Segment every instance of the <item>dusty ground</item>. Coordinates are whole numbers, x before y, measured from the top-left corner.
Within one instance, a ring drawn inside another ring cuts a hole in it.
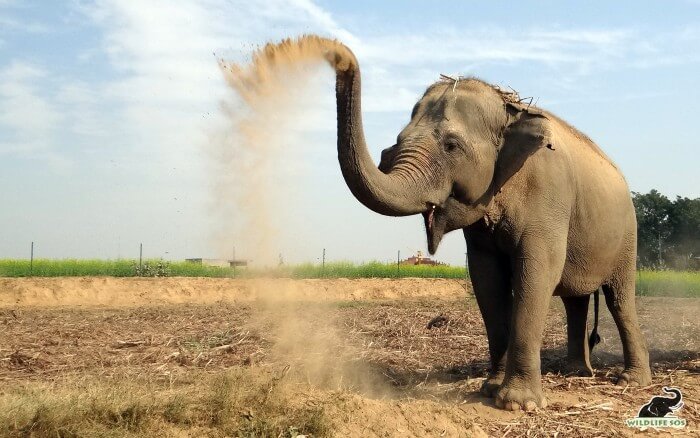
[[[697,322],[700,300],[656,298],[639,299],[640,319],[649,343],[655,382],[647,388],[618,388],[612,383],[622,364],[618,335],[607,310],[602,306],[600,331],[603,341],[593,352],[594,378],[565,377],[558,373],[565,350],[565,321],[560,301],[554,298],[548,319],[543,348],[543,386],[551,407],[539,413],[508,413],[494,408],[492,401],[476,393],[487,370],[487,346],[480,315],[463,282],[451,280],[270,280],[62,278],[58,279],[0,279],[0,402],[8,413],[30,393],[60,394],[83,385],[135,384],[148,394],[186,394],[194,400],[209,389],[200,386],[222,374],[235,373],[239,387],[267,375],[258,393],[273,394],[273,388],[284,383],[287,405],[282,410],[319,413],[313,420],[284,426],[289,437],[306,428],[317,435],[358,436],[513,436],[593,436],[630,435],[634,432],[622,423],[653,395],[661,395],[661,386],[676,385],[683,390],[685,406],[678,414],[690,423],[683,435],[698,434],[700,367],[700,326]],[[162,425],[133,430],[120,419],[110,423],[119,433],[222,436],[227,433],[219,416],[171,416],[168,403],[158,418]],[[30,435],[28,424],[9,425],[6,413],[0,434]],[[254,424],[253,408],[238,408],[228,414]],[[425,324],[441,312],[449,320],[444,326],[428,330]],[[260,406],[271,403],[265,394]],[[228,426],[240,427],[240,421]]]
[[[210,278],[123,278],[101,277],[11,278],[0,278],[0,308],[44,307],[65,306],[87,308],[99,306],[112,307],[130,307],[188,303],[199,304],[253,302],[261,299],[304,300],[317,302],[351,300],[438,298],[455,299],[466,295],[464,281],[445,279],[361,279],[357,280],[343,279],[313,279],[301,280],[279,279],[242,279],[238,280]]]

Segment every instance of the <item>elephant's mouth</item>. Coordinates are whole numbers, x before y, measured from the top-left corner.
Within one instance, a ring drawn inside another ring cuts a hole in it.
[[[444,233],[444,217],[441,217],[442,207],[430,203],[428,209],[422,213],[424,221],[427,238],[428,250],[430,254],[435,254],[435,253]]]
[[[445,201],[439,204],[429,203],[427,208],[422,214],[424,221],[428,247],[428,252],[434,255],[445,233],[451,230],[447,230],[449,217],[447,208],[451,201],[457,201],[451,193]]]
[[[435,213],[436,205],[432,204],[429,204],[429,206],[427,210],[422,213],[423,216],[426,229],[429,234],[432,233],[433,226],[434,222],[434,215]]]

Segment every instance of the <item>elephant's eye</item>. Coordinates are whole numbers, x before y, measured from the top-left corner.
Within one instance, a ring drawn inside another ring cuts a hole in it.
[[[454,138],[447,138],[444,142],[444,147],[447,152],[452,152],[460,148],[460,144],[458,140]]]

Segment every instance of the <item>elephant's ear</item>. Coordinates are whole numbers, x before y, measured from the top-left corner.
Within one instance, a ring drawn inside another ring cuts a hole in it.
[[[543,148],[547,148],[553,151],[552,136],[549,126],[550,122],[546,115],[537,109],[528,109],[518,106],[508,104],[508,110],[513,118],[511,123],[505,129],[501,146],[498,155],[494,176],[495,193],[499,191],[506,182],[522,168],[528,158]]]

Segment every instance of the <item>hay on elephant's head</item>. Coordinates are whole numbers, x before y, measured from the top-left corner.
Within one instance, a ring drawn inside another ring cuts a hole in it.
[[[481,83],[491,88],[499,94],[505,103],[519,104],[523,104],[523,102],[527,102],[528,107],[532,104],[533,98],[529,97],[522,98],[518,92],[509,86],[505,88],[498,85],[491,84],[476,77],[472,76],[456,76],[456,77],[444,74],[440,74],[440,78],[438,83],[447,83],[452,84],[453,91],[458,87],[459,83],[463,83],[473,81]]]

